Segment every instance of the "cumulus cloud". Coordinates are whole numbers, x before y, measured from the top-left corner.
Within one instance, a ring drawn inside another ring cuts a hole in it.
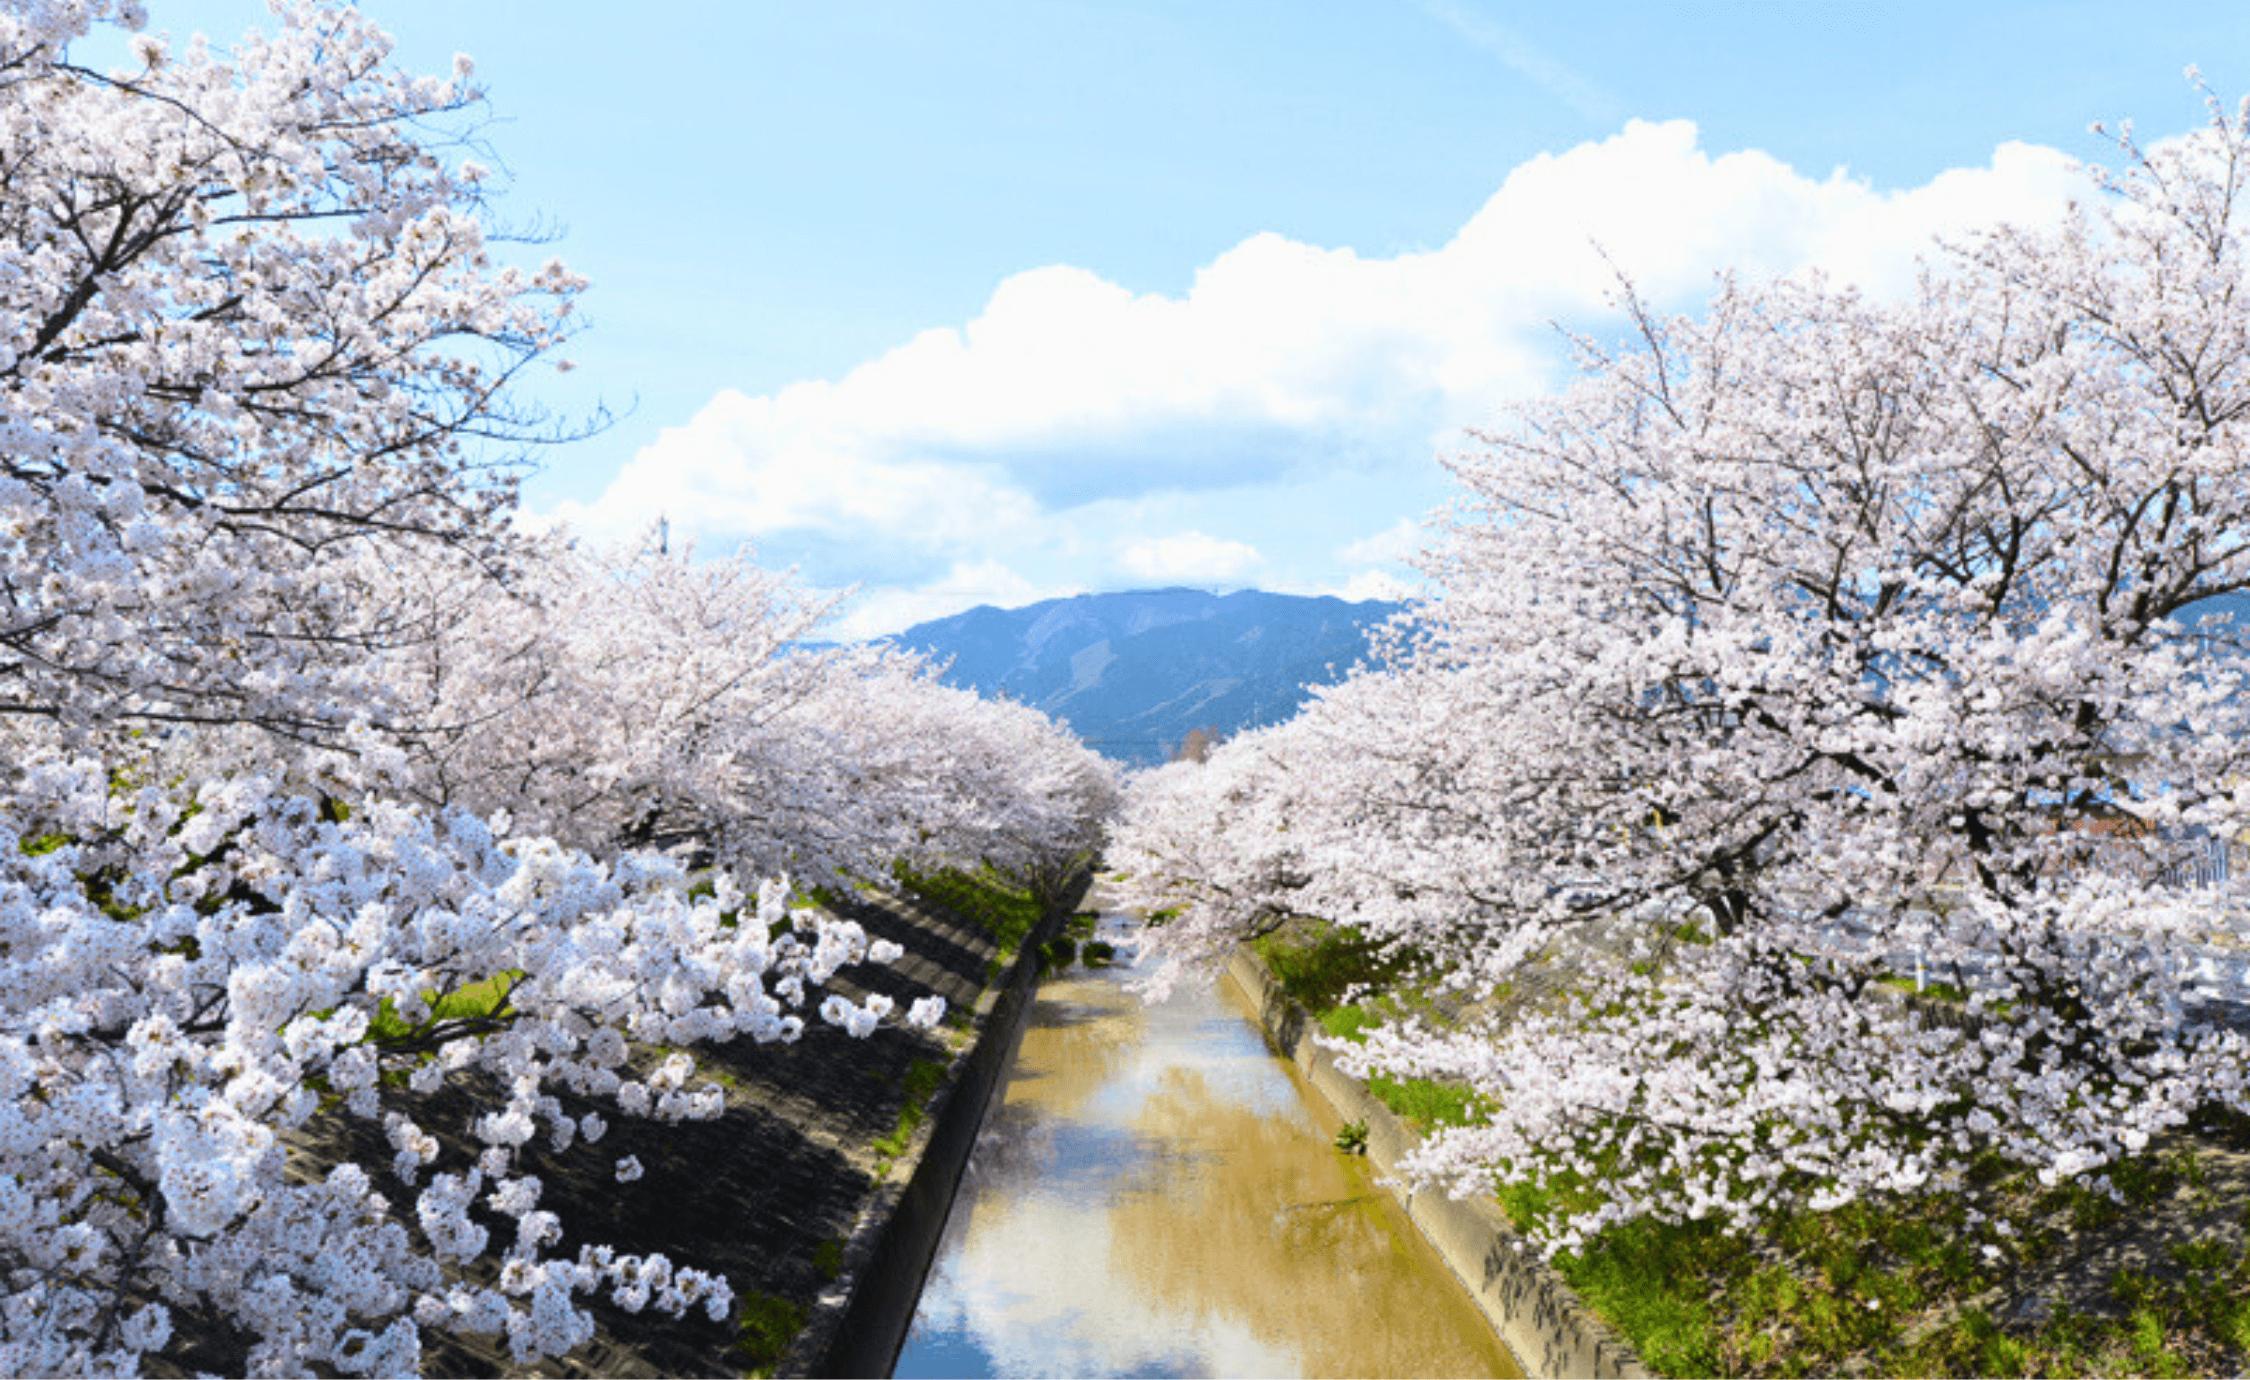
[[[1083,584],[1043,585],[1032,581],[999,560],[957,562],[938,579],[914,586],[868,589],[849,599],[834,625],[824,635],[850,640],[876,637],[983,604],[1010,608],[1085,592]]]
[[[1340,584],[1321,587],[1315,592],[1334,596],[1350,602],[1376,600],[1397,602],[1409,598],[1415,591],[1415,586],[1389,572],[1377,569],[1356,572]]]
[[[920,546],[941,548],[987,538],[1035,520],[1039,506],[995,465],[933,459],[908,449],[877,447],[829,413],[833,384],[795,384],[773,397],[749,397],[733,390],[722,391],[684,426],[668,429],[632,459],[592,507],[564,506],[557,514],[574,525],[606,532],[643,530],[660,516],[696,532],[751,538],[783,532],[857,536],[878,531]]]
[[[1399,567],[1409,565],[1430,539],[1424,524],[1418,517],[1402,517],[1379,531],[1334,547],[1333,560],[1350,570],[1346,577],[1318,582],[1307,592],[1330,595],[1354,602],[1369,600],[1401,601],[1413,594],[1416,586],[1400,574]]]
[[[1138,578],[1158,582],[1208,583],[1237,579],[1263,562],[1258,549],[1247,543],[1216,538],[1193,530],[1168,536],[1143,539],[1129,543],[1122,551],[1122,565]]]
[[[1421,551],[1426,541],[1424,526],[1416,517],[1403,517],[1379,532],[1339,546],[1335,552],[1336,558],[1347,564],[1357,566],[1404,563]]]
[[[1612,137],[1522,164],[1450,241],[1432,250],[1378,258],[1262,233],[1219,253],[1180,296],[1136,293],[1079,267],[1041,267],[1006,278],[971,322],[926,331],[833,381],[805,381],[760,398],[729,391],[640,451],[596,502],[557,514],[586,529],[624,534],[668,514],[676,529],[723,540],[751,538],[769,551],[825,550],[823,577],[949,587],[936,573],[1062,543],[1123,554],[1117,570],[1150,579],[1233,579],[1281,548],[1289,516],[1277,503],[1270,530],[1129,540],[1132,534],[1074,533],[1070,516],[1091,504],[1148,495],[1303,482],[1326,473],[1404,471],[1507,403],[1552,388],[1565,364],[1550,322],[1600,320],[1623,271],[1651,301],[1689,307],[1721,269],[1773,274],[1818,267],[1881,294],[1905,288],[1932,238],[1996,220],[2050,221],[2085,184],[2069,159],[2049,149],[2007,143],[1981,168],[1954,170],[1912,190],[1880,191],[1841,172],[1810,179],[1762,152],[1707,153],[1690,122],[1633,122]],[[1345,561],[1380,563],[1372,548]]]

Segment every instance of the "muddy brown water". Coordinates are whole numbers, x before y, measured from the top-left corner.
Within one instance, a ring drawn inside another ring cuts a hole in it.
[[[1517,1376],[1521,1373],[1461,1286],[1359,1159],[1334,1149],[1335,1120],[1288,1063],[1270,1056],[1233,984],[1183,989],[1152,1007],[1125,990],[1123,968],[1077,970],[1045,981],[966,1171],[895,1373],[900,1376],[1232,1375]],[[1133,922],[1107,915],[1102,938],[1124,942]]]

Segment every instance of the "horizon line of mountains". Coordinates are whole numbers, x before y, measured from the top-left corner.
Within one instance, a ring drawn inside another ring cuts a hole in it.
[[[1153,766],[1172,759],[1194,733],[1214,740],[1293,717],[1310,687],[1338,682],[1365,654],[1366,633],[1400,611],[1400,603],[1242,591],[1222,595],[1194,589],[1172,588],[1050,599],[1012,610],[987,605],[911,627],[885,640],[950,661],[944,681],[989,696],[1004,696],[1046,712],[1104,755],[1131,766]]]
[[[1292,718],[1312,687],[1335,683],[1365,657],[1367,633],[1403,609],[1403,604],[1245,590],[1222,595],[1187,587],[1053,598],[1011,610],[985,605],[909,628],[884,640],[950,661],[944,682],[991,696],[1004,696],[1047,712],[1099,752],[1129,766],[1156,766],[1176,756],[1194,733],[1215,740]],[[2182,610],[2185,620],[2240,655],[2250,651],[2250,591],[2213,596]]]

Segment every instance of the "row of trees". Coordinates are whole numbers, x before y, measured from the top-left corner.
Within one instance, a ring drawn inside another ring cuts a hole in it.
[[[1890,1194],[1971,1191],[1970,1166],[1986,1154],[2100,1185],[2102,1166],[2210,1108],[2250,1109],[2250,1048],[2193,985],[2211,966],[2191,945],[2230,920],[2221,898],[2156,882],[2192,838],[2236,836],[2250,807],[2250,719],[2239,633],[2202,602],[2250,587],[2250,301],[2243,275],[2250,113],[2213,104],[2206,129],[2152,149],[2122,138],[2123,168],[2058,229],[2001,228],[1944,250],[1909,301],[1882,304],[1819,280],[1722,284],[1700,317],[1663,320],[1627,294],[1628,343],[1583,342],[1583,377],[1449,461],[1462,489],[1424,561],[1434,592],[1386,633],[1373,666],[1315,697],[1297,719],[1139,779],[1111,856],[1151,909],[1179,912],[1150,935],[1177,971],[1291,915],[1323,916],[1420,960],[1467,1005],[1457,1024],[1393,1020],[1353,1056],[1381,1073],[1465,1080],[1490,1101],[1488,1120],[1438,1133],[1411,1161],[1417,1175],[1472,1190],[1501,1178],[1569,1187],[1579,1210],[1548,1225],[1551,1250],[1634,1217],[1753,1224],[1776,1210]],[[1968,1024],[1936,1022],[1881,989],[1916,964],[1967,989]],[[1521,1001],[1540,969],[1573,975],[1565,996]]]
[[[557,263],[525,272],[489,241],[481,172],[458,141],[480,97],[465,63],[439,80],[393,71],[387,38],[346,7],[284,4],[272,35],[174,50],[144,35],[130,0],[0,6],[0,825],[0,1373],[130,1373],[185,1328],[240,1337],[254,1373],[412,1373],[426,1328],[505,1335],[519,1359],[562,1353],[590,1335],[586,1298],[726,1315],[724,1279],[602,1249],[552,1257],[562,1226],[516,1158],[524,1145],[597,1147],[608,1114],[676,1119],[715,1115],[719,1097],[682,1054],[647,1073],[634,1046],[798,1038],[808,1011],[864,1034],[890,1006],[818,993],[842,967],[896,952],[792,899],[796,886],[883,874],[894,862],[1049,867],[1089,846],[1115,791],[1106,765],[1040,715],[945,688],[912,657],[806,644],[828,608],[742,558],[698,564],[648,549],[603,555],[514,527],[516,456],[554,433],[514,387],[569,337],[580,280]],[[382,1126],[394,1158],[307,1176],[286,1139],[333,1115]],[[469,1127],[425,1128],[406,1109],[453,1080],[483,1088],[489,1104]],[[99,71],[73,59],[98,26],[135,33],[127,65]]]

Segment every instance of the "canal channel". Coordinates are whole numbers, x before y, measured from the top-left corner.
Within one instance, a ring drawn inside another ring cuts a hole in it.
[[[1110,914],[1100,928],[1124,961],[1106,969],[1075,968],[1044,980],[968,1163],[894,1374],[901,1376],[1140,1375],[1521,1375],[1463,1288],[1361,1161],[1334,1148],[1335,1120],[1289,1064],[1269,1054],[1234,984],[1185,986],[1153,1007],[1129,992],[1131,918]]]

